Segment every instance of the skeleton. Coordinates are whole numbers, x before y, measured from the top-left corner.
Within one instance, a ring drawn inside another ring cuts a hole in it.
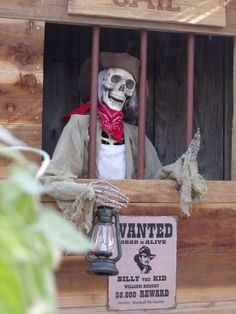
[[[207,193],[207,189],[205,183],[202,178],[198,173],[196,158],[198,154],[200,146],[200,132],[199,128],[185,154],[184,154],[173,164],[162,167],[155,177],[158,179],[170,178],[176,180],[181,188],[181,209],[184,214],[190,216],[189,209],[192,201],[195,202],[204,200]],[[105,103],[110,108],[117,111],[120,111],[127,105],[133,108],[137,103],[137,98],[136,83],[134,77],[126,70],[118,68],[110,68],[99,73],[99,84],[98,95],[100,103]],[[125,196],[117,190],[111,191],[104,180],[103,185],[99,190],[100,194],[96,192],[97,188],[95,182],[95,197],[98,203],[103,204],[110,201],[116,206],[126,206]],[[116,141],[110,137],[107,139],[110,144],[114,144]],[[187,178],[183,179],[183,173],[188,172]],[[198,195],[192,199],[191,201],[191,193]],[[198,187],[191,188],[194,183]],[[194,177],[192,184],[190,177]],[[103,188],[105,192],[103,194]]]
[[[136,83],[134,77],[127,71],[123,69],[119,68],[110,68],[99,72],[98,87],[98,96],[100,103],[104,103],[111,109],[117,111],[121,111],[125,105],[129,105],[133,107],[137,103],[136,90]],[[127,206],[128,198],[117,188],[109,183],[105,181],[96,181],[92,183],[95,193],[95,199],[97,204],[102,205],[107,205],[109,204],[115,208],[120,208],[123,206]],[[112,145],[117,142],[110,135],[109,138],[102,138],[107,141]]]
[[[117,68],[109,68],[111,69],[104,70],[99,73],[99,88],[101,92],[99,96],[101,102],[103,102],[110,108],[117,111],[121,111],[123,108],[127,100],[135,94],[135,90],[136,84],[134,77],[127,71],[123,69]]]
[[[122,68],[116,67],[105,67],[99,72],[98,85],[98,95],[99,103],[98,110],[105,110],[105,115],[101,118],[98,114],[100,124],[101,136],[101,141],[105,140],[106,143],[101,142],[97,155],[97,166],[98,180],[93,180],[90,184],[81,183],[76,177],[80,178],[79,173],[75,173],[73,169],[78,169],[77,155],[80,143],[84,143],[81,135],[85,132],[77,133],[79,126],[77,123],[81,123],[80,127],[84,127],[89,128],[89,125],[84,126],[81,121],[85,121],[81,116],[70,120],[69,127],[62,136],[62,141],[59,140],[59,147],[56,151],[56,154],[49,166],[49,170],[45,175],[43,179],[49,194],[59,201],[59,205],[67,219],[71,220],[79,229],[89,232],[91,226],[94,204],[101,205],[110,206],[116,209],[126,206],[129,200],[120,189],[114,186],[106,180],[113,179],[122,179],[135,177],[135,167],[134,163],[137,156],[137,142],[136,128],[130,125],[126,125],[127,134],[125,134],[129,140],[125,146],[124,139],[120,140],[123,130],[123,113],[126,111],[135,111],[137,104],[137,93],[136,80],[139,73],[131,71],[133,74]],[[181,208],[183,213],[189,215],[189,207],[193,201],[203,200],[206,195],[206,186],[203,179],[198,173],[196,158],[199,149],[200,141],[200,133],[196,141],[194,141],[187,152],[174,163],[163,167],[160,166],[160,162],[153,146],[148,139],[145,143],[145,150],[147,145],[148,149],[146,154],[148,169],[146,178],[155,179],[161,179],[170,178],[176,180],[181,187]],[[108,122],[109,126],[114,126],[116,117],[120,119],[122,126],[119,130],[119,136],[109,131],[110,135],[106,134],[108,129],[102,123]],[[72,154],[65,172],[61,171],[59,161],[67,161],[66,155],[69,148],[76,155]],[[126,159],[126,147],[128,147],[129,158]],[[69,178],[66,177],[66,172],[69,168]],[[105,165],[101,172],[100,164]],[[79,160],[82,165],[85,160]],[[107,172],[110,177],[105,177]],[[68,143],[73,146],[68,147]],[[72,164],[72,159],[75,164]]]

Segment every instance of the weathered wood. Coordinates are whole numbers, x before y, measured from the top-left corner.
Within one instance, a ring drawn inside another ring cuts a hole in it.
[[[140,1],[133,1],[105,0],[94,3],[94,1],[72,0],[68,0],[68,14],[91,16],[108,17],[125,19],[151,21],[178,22],[178,23],[204,25],[218,26],[222,27],[225,26],[225,1],[207,1],[201,2],[194,0],[185,0],[169,1],[159,1],[151,0],[141,4]]]
[[[186,149],[185,142],[186,108],[185,94],[186,86],[186,59],[187,37],[182,34],[163,34],[153,33],[154,41],[153,50],[149,61],[154,69],[153,77],[148,77],[148,81],[150,85],[150,91],[154,85],[154,103],[149,103],[149,107],[154,107],[154,136],[150,138],[153,142],[162,164],[167,164],[171,163],[181,156]]]
[[[235,300],[236,290],[236,270],[235,266],[236,258],[236,253],[230,253],[228,254],[207,254],[199,255],[195,254],[182,255],[178,256],[177,265],[177,304],[182,303],[212,301],[218,301]],[[66,257],[63,263],[57,273],[57,281],[59,292],[58,296],[59,300],[59,307],[82,307],[102,306],[106,306],[106,301],[107,277],[98,277],[86,274],[86,270],[88,266],[87,262],[81,257]]]
[[[5,127],[15,136],[24,142],[29,146],[35,147],[36,148],[40,148],[41,146],[41,134],[42,130],[41,125],[33,125],[13,124],[1,124]]]
[[[33,125],[13,124],[1,124],[5,127],[15,136],[19,139],[21,140],[29,146],[36,148],[41,148],[41,136],[42,130],[41,125]],[[7,174],[11,163],[2,158],[0,158],[0,178],[4,178]],[[40,157],[34,154],[27,154],[28,158],[32,161],[35,162],[39,165],[41,161]]]
[[[1,84],[0,95],[0,124],[13,124],[36,125],[41,126],[42,120],[42,84],[39,84],[34,81],[34,76],[32,76],[33,80],[28,87],[24,88],[18,85],[6,84]]]
[[[225,38],[224,47],[224,55],[228,57],[224,57],[224,85],[223,89],[224,97],[224,151],[224,180],[231,180],[231,161],[230,157],[233,158],[231,155],[232,137],[232,128],[233,106],[234,102],[233,97],[233,81],[234,47],[234,40],[229,41]]]
[[[91,34],[91,30],[88,28],[83,28],[70,26],[47,24],[46,26],[45,39],[45,56],[44,89],[44,104],[43,119],[44,123],[43,132],[43,147],[48,153],[52,154],[56,143],[61,133],[63,126],[61,120],[64,115],[79,105],[80,94],[78,90],[79,74],[81,65],[90,54]],[[79,45],[83,42],[83,48]]]
[[[158,310],[159,314],[181,314],[185,313],[190,314],[236,314],[236,301],[229,301],[227,302],[204,302],[198,303],[196,302],[192,303],[178,304],[175,309]],[[112,314],[120,313],[120,311],[108,311],[106,307],[102,307],[82,308],[77,307],[77,308],[59,308],[59,314],[92,314],[96,313],[103,314],[107,313]],[[140,311],[136,310],[134,311],[122,311],[122,313],[127,314],[143,314],[143,310]],[[157,310],[149,310],[147,314],[156,314]]]
[[[233,100],[234,104],[233,111],[232,133],[232,149],[231,154],[232,158],[231,163],[231,178],[232,180],[236,180],[236,37],[234,37],[234,45],[233,56],[234,60],[233,65]]]
[[[43,90],[43,64],[44,42],[44,22],[37,21],[5,19],[0,18],[0,123],[10,131],[14,135],[30,146],[41,148],[42,136],[42,112]],[[0,164],[0,177],[4,177],[8,170],[9,165],[7,161],[1,159]],[[29,158],[39,163],[41,159],[33,155]]]
[[[194,25],[187,26],[185,25],[177,25],[176,23],[156,22],[135,21],[127,20],[122,20],[115,18],[81,17],[73,16],[67,14],[67,10],[68,0],[52,0],[44,1],[26,0],[22,1],[14,0],[9,1],[1,0],[0,3],[0,17],[40,20],[59,23],[81,24],[88,25],[96,25],[117,27],[126,28],[136,28],[138,29],[143,28],[151,30],[181,32],[186,32],[211,34],[234,35],[236,32],[236,1],[234,0],[227,2],[226,11],[226,27],[221,28],[211,27],[201,27]]]
[[[224,49],[224,42],[215,38],[211,38],[205,39],[200,36],[197,39],[197,51],[195,61],[195,86],[194,109],[194,120],[195,128],[200,127],[202,137],[201,142],[201,149],[199,153],[199,167],[204,175],[207,179],[224,179],[224,158],[226,158],[226,163],[231,161],[227,160],[228,156],[224,156],[224,91],[224,70],[223,63],[219,64],[218,56],[221,55],[223,61]],[[218,54],[214,54],[216,50]]]
[[[206,203],[194,205],[191,211],[191,215],[188,219],[182,215],[180,211],[179,204],[167,203],[144,203],[140,204],[132,203],[127,208],[123,208],[119,210],[120,215],[143,216],[174,216],[178,218],[177,229],[178,238],[177,241],[177,245],[179,254],[187,254],[192,253],[196,254],[236,252],[236,236],[235,232],[236,228],[236,203],[221,203]],[[55,204],[48,203],[47,205],[52,205],[58,210],[60,209]]]
[[[176,183],[174,181],[166,180],[112,180],[110,182],[120,188],[129,198],[130,203],[179,203],[179,194]],[[207,181],[208,191],[207,200],[203,203],[217,203],[221,204],[226,203],[236,203],[236,182],[230,181]],[[44,196],[43,202],[54,202],[53,199],[48,196]],[[86,179],[82,179],[77,182],[89,183],[91,181]],[[201,208],[202,204],[198,204],[199,208]]]

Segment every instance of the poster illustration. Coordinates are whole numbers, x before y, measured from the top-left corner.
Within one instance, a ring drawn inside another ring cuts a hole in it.
[[[176,262],[177,240],[177,225],[175,217],[165,216],[120,216],[122,255],[121,259],[116,264],[119,271],[119,275],[109,277],[108,306],[110,310],[149,309],[162,309],[175,307],[176,281]]]

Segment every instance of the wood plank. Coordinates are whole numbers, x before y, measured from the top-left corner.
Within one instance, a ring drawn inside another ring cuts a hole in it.
[[[44,22],[40,21],[24,20],[7,19],[1,18],[0,21],[0,49],[1,63],[6,62],[6,65],[9,65],[8,71],[10,72],[10,77],[14,79],[14,76],[17,76],[19,70],[22,72],[22,75],[26,74],[30,72],[43,73],[43,63],[44,41]],[[2,79],[0,81],[2,84]]]
[[[178,256],[177,265],[177,304],[182,303],[212,301],[231,301],[235,300],[236,290],[236,270],[235,266],[236,258],[236,253],[223,254],[183,255]],[[58,297],[58,301],[59,307],[90,307],[95,306],[106,306],[107,277],[98,277],[85,273],[88,265],[84,258],[78,257],[66,257],[57,273]]]
[[[179,32],[186,32],[208,34],[236,35],[236,1],[234,0],[226,2],[226,27],[220,28],[191,25],[188,26],[184,25],[179,25],[175,23],[157,22],[134,21],[128,20],[121,21],[120,19],[114,18],[83,17],[67,15],[67,0],[50,0],[46,1],[24,0],[19,2],[18,0],[11,0],[11,2],[3,0],[0,0],[0,17],[11,18],[25,19],[40,20],[58,23],[94,25],[108,26],[126,28],[136,28],[138,29],[143,28],[151,30]]]
[[[19,84],[15,85],[9,84],[0,84],[0,124],[13,124],[36,125],[41,126],[42,120],[42,84],[37,83],[36,79],[34,75],[30,74],[30,82],[25,86]]]
[[[132,203],[127,208],[123,208],[119,210],[120,215],[155,216],[172,216],[177,217],[177,235],[178,233],[177,245],[179,254],[193,254],[216,253],[236,252],[236,236],[235,232],[236,228],[236,203],[221,203],[209,204],[209,203],[194,205],[191,211],[191,216],[188,218],[182,216],[179,208],[179,204],[167,203],[154,203],[156,204],[144,203],[140,204]],[[59,207],[53,203],[46,203],[47,206],[52,206],[59,210]]]
[[[225,5],[224,1],[208,1],[200,2],[197,0],[182,0],[168,1],[168,4],[163,1],[159,1],[151,0],[144,3],[139,1],[135,1],[101,0],[96,3],[92,0],[84,2],[83,0],[68,0],[68,13],[75,15],[95,16],[137,20],[152,21],[159,21],[203,25],[219,26],[221,27],[225,26]]]
[[[43,58],[44,36],[44,22],[37,22],[26,20],[22,20],[0,19],[0,92],[1,98],[0,121],[4,123],[16,122],[41,123],[42,104],[43,90],[42,92],[43,80]]]
[[[159,314],[180,314],[184,313],[191,314],[236,314],[236,301],[229,301],[227,302],[210,302],[192,303],[178,304],[175,309],[158,310]],[[78,308],[59,308],[59,314],[92,314],[96,313],[103,314],[108,313],[112,314],[121,313],[120,311],[108,311],[106,307]],[[122,311],[122,313],[127,314],[143,314],[143,310],[140,311],[136,310],[134,311]],[[156,314],[157,310],[148,310],[148,314]]]
[[[2,126],[6,127],[12,134],[21,140],[26,144],[29,146],[31,146],[37,148],[41,148],[41,135],[42,129],[41,125],[33,125],[15,124],[2,124]]]
[[[130,203],[179,203],[179,192],[177,187],[176,182],[168,180],[111,180],[110,182],[119,188],[126,194],[129,198]],[[203,203],[236,203],[236,182],[232,181],[207,181],[208,191],[207,200]],[[52,198],[48,196],[44,196],[42,200],[44,202],[54,202]],[[91,180],[83,179],[78,179],[78,182],[85,183],[91,182]],[[201,204],[198,204],[199,208],[201,208]]]
[[[224,154],[224,82],[224,64],[219,60],[224,60],[224,42],[217,37],[210,40],[197,35],[196,40],[195,69],[195,81],[194,86],[195,90],[194,97],[194,128],[199,127],[201,132],[201,147],[198,158],[199,164],[199,168],[206,178],[212,180],[224,180],[224,158],[228,161],[227,156],[230,163],[230,155],[226,156]],[[214,54],[216,50],[218,53]]]
[[[43,147],[51,156],[63,127],[61,120],[63,116],[79,105],[78,101],[80,97],[78,89],[79,73],[82,64],[90,53],[91,43],[91,29],[84,27],[77,27],[69,25],[61,25],[47,24],[45,31],[45,57],[44,88],[44,99],[43,122]],[[80,46],[82,43],[83,49]]]
[[[193,206],[190,218],[183,217],[180,212],[179,205],[167,204],[131,204],[127,208],[119,210],[121,215],[156,216],[177,216],[178,218],[177,228],[178,240],[178,252],[181,254],[187,254],[194,253],[201,254],[213,252],[236,252],[236,236],[235,232],[236,228],[236,209],[236,202],[234,205],[218,204],[204,204],[204,207],[200,208],[197,205]]]
[[[43,90],[43,65],[44,43],[44,22],[27,20],[4,19],[0,18],[0,123],[16,136],[28,145],[34,147],[41,148],[42,136],[42,112]],[[5,160],[1,159],[0,164],[0,177],[6,176],[10,163]],[[30,159],[40,164],[40,158],[30,154]]]
[[[41,148],[41,137],[42,129],[41,125],[34,125],[12,124],[1,124],[5,127],[15,136],[21,140],[29,146],[36,148]],[[0,158],[0,178],[4,178],[6,177],[9,170],[10,162],[5,160],[5,159]],[[41,161],[39,156],[37,156],[34,154],[27,154],[28,157],[31,161],[35,162],[39,165]]]
[[[234,37],[234,43],[233,68],[233,101],[234,105],[233,110],[233,116],[232,135],[232,140],[231,163],[231,179],[235,181],[236,179],[236,37]]]
[[[231,154],[232,148],[232,128],[233,106],[234,102],[233,95],[233,90],[234,92],[233,86],[234,82],[233,81],[234,56],[234,42],[233,38],[229,41],[224,37],[224,66],[223,64],[224,70],[224,86],[223,90],[224,100],[224,124],[223,122],[224,128],[224,175],[223,180],[231,180],[231,168],[232,158]]]

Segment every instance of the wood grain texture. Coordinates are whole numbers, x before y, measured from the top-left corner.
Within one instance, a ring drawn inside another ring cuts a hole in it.
[[[24,0],[19,2],[18,0],[11,0],[11,2],[0,0],[0,17],[39,20],[61,23],[108,26],[126,28],[136,28],[138,29],[143,28],[151,30],[181,32],[186,32],[211,34],[234,35],[236,32],[236,0],[229,1],[226,7],[226,27],[220,28],[199,26],[193,25],[188,26],[184,25],[177,25],[176,23],[154,22],[134,21],[128,20],[123,21],[117,18],[80,17],[67,15],[68,4],[68,0],[50,0],[46,1],[30,0]]]
[[[43,91],[43,64],[44,42],[44,22],[38,22],[26,20],[22,20],[0,19],[0,106],[0,123],[7,123],[41,124],[42,103]]]
[[[44,22],[28,20],[24,20],[6,19],[0,18],[0,123],[17,137],[28,145],[37,148],[41,148],[42,144],[42,126],[43,94],[43,65],[44,43]],[[8,170],[9,165],[7,161],[0,160],[0,177],[4,177]],[[30,159],[39,163],[40,159],[34,156],[30,156]]]
[[[232,149],[231,154],[232,158],[231,163],[231,176],[232,180],[236,181],[236,37],[234,37],[234,41],[233,46],[234,44],[233,55],[234,60],[233,65],[233,100],[234,104],[233,109],[233,113],[232,132]]]
[[[189,218],[183,217],[180,211],[179,204],[167,203],[154,203],[156,204],[144,203],[140,204],[132,203],[126,208],[120,209],[120,215],[129,216],[172,216],[177,217],[177,235],[178,233],[177,245],[179,254],[196,254],[217,253],[236,252],[236,236],[235,232],[236,226],[236,202],[234,203],[223,203],[221,204],[217,203],[213,204],[213,203],[198,204],[194,205],[191,211],[191,215]],[[58,206],[53,203],[47,203],[47,205],[52,206],[59,210]]]
[[[236,270],[235,266],[236,258],[236,253],[230,253],[226,254],[212,254],[192,255],[190,254],[178,256],[177,265],[177,304],[183,303],[213,301],[231,301],[235,300],[236,290]],[[59,292],[59,307],[83,307],[102,306],[106,306],[107,277],[99,277],[88,275],[86,272],[88,265],[83,257],[66,257],[63,263],[57,273],[57,281]]]
[[[110,182],[119,188],[126,194],[129,198],[130,203],[179,203],[179,192],[177,186],[175,182],[170,180],[111,180]],[[207,181],[208,193],[207,198],[203,204],[203,209],[206,204],[217,203],[221,204],[226,203],[236,203],[236,182],[232,181]],[[55,202],[52,198],[48,196],[43,196],[43,202]],[[87,179],[82,179],[77,182],[86,183],[92,182]],[[201,209],[202,204],[198,204]]]
[[[22,88],[21,86],[12,84],[1,84],[0,97],[0,124],[20,124],[36,126],[41,126],[42,122],[42,85],[36,85],[38,84],[33,82],[28,88]]]
[[[1,124],[5,127],[15,136],[29,146],[36,148],[41,148],[41,134],[42,132],[41,125],[34,125],[14,124],[11,123],[7,124]],[[8,175],[9,167],[11,163],[2,158],[0,158],[0,178],[4,178]],[[39,166],[41,162],[41,157],[34,155],[36,154],[27,154],[28,158],[32,161],[37,163]]]
[[[227,302],[211,302],[191,303],[181,304],[177,305],[176,309],[158,310],[158,314],[184,314],[182,313],[191,314],[236,314],[236,302],[232,301]],[[121,313],[118,311],[109,311],[104,307],[96,307],[91,308],[59,308],[59,314],[92,314],[96,313],[103,314],[108,313],[112,314]],[[136,310],[134,311],[122,311],[122,313],[127,314],[143,314],[143,310],[140,311]],[[151,314],[156,314],[157,310],[149,310],[148,313]]]
[[[169,5],[163,1],[160,5],[160,1],[151,0],[147,3],[140,3],[140,1],[131,1],[101,0],[95,3],[92,0],[84,2],[83,0],[68,0],[68,13],[74,15],[108,17],[136,20],[174,22],[179,23],[225,27],[225,5],[224,1],[217,1],[213,0],[201,2],[194,0],[183,0],[169,1]]]

